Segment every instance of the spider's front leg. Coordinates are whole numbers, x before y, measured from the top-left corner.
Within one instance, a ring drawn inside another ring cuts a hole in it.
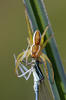
[[[45,36],[47,31],[49,27],[49,24],[45,29],[41,37],[41,41],[40,46],[41,44],[41,49],[45,48],[45,47],[49,41],[50,39],[54,37],[54,34],[52,34],[44,43],[44,36]]]
[[[30,22],[27,12],[26,8],[25,11],[25,17],[28,30],[29,38],[26,40],[28,40],[28,44],[32,45],[33,42],[32,37],[32,30],[30,24]]]
[[[44,40],[44,36],[45,36],[49,26],[47,26],[44,31],[41,37],[41,41],[40,45],[43,45]]]

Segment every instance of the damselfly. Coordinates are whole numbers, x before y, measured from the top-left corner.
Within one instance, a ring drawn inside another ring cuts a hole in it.
[[[19,78],[24,77],[27,81],[30,77],[31,73],[33,74],[34,80],[34,85],[35,97],[36,99],[34,100],[43,100],[43,96],[45,100],[48,100],[49,97],[49,100],[53,100],[51,95],[49,94],[52,94],[48,92],[50,91],[48,91],[46,83],[44,81],[44,76],[39,66],[39,63],[41,66],[42,63],[38,61],[36,61],[36,60],[32,58],[32,61],[29,63],[26,64],[28,65],[26,66],[24,65],[26,62],[27,61],[23,60],[24,64],[22,64],[21,62],[19,65],[17,70],[16,71],[17,77]],[[14,57],[15,61],[15,65],[16,67],[16,62],[17,60],[15,54]],[[30,67],[30,69],[27,68],[27,66],[31,66]],[[40,93],[39,90],[39,86],[40,88]],[[45,92],[45,93],[44,94],[44,92]]]

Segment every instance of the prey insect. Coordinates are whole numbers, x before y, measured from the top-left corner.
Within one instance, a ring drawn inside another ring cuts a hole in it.
[[[36,60],[39,60],[37,61],[42,60],[45,66],[47,79],[49,76],[48,75],[47,62],[46,61],[48,61],[48,64],[49,62],[51,69],[52,67],[52,71],[53,71],[52,64],[48,57],[46,57],[48,56],[41,51],[45,48],[45,47],[49,40],[49,39],[44,42],[44,38],[48,29],[49,26],[46,27],[42,35],[41,34],[39,30],[37,30],[35,31],[33,36],[32,37],[32,32],[30,28],[30,24],[28,18],[27,12],[25,9],[26,20],[28,28],[29,37],[27,38],[28,44],[28,45],[27,49],[18,55],[16,60],[16,64],[15,71],[17,75],[17,71],[20,64],[25,58],[26,60],[26,66],[28,61],[29,56],[30,56]],[[53,73],[53,82],[54,80],[54,71]]]
[[[30,78],[32,72],[35,79],[34,81],[40,81],[44,79],[44,77],[41,71],[41,70],[38,65],[39,61],[36,61],[36,60],[32,58],[32,61],[29,63],[27,63],[27,66],[30,66],[30,69],[27,68],[24,64],[20,63],[18,67],[19,69],[19,70],[17,70],[16,69],[17,77],[22,78],[20,77],[24,77],[26,81],[27,80]],[[16,66],[16,60],[17,62],[16,57],[16,56],[14,54],[15,64]],[[19,71],[20,70],[21,73],[19,75]],[[25,63],[26,63],[24,59],[23,61]]]

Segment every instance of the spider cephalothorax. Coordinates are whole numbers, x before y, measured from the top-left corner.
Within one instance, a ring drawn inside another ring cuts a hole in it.
[[[36,30],[33,36],[33,44],[38,45],[40,44],[41,38],[41,34],[39,30]]]
[[[26,58],[26,63],[28,61],[28,58],[29,56],[33,57],[35,59],[36,58],[36,59],[39,58],[43,60],[46,69],[46,74],[48,78],[48,69],[47,69],[47,64],[46,61],[48,61],[51,67],[52,68],[52,65],[51,62],[47,56],[47,55],[45,55],[42,51],[45,47],[49,39],[44,42],[44,36],[45,36],[47,30],[48,30],[48,26],[45,29],[42,35],[41,35],[40,31],[38,30],[35,31],[34,35],[32,36],[32,34],[30,30],[29,23],[28,23],[28,16],[26,16],[26,21],[28,26],[28,31],[29,31],[29,38],[27,39],[28,40],[28,46],[29,48],[26,49],[25,51],[19,54],[17,57],[17,60],[16,60],[16,68],[15,68],[15,72],[17,69],[21,61],[22,62],[24,60],[24,58]],[[53,72],[53,80],[54,80],[54,72]],[[53,69],[52,69],[53,70]]]

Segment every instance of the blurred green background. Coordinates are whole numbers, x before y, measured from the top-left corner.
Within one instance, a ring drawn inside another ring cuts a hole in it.
[[[33,79],[31,75],[31,79],[30,77],[29,81],[24,81],[26,80],[22,78],[20,79],[17,78],[15,73],[14,70],[14,61],[13,54],[15,53],[17,55],[24,49],[26,49],[27,45],[27,41],[26,39],[28,35],[27,28],[25,20],[24,11],[24,6],[21,0],[0,0],[0,100],[30,100],[34,100],[33,82]],[[64,0],[44,0],[45,2],[46,7],[50,21],[52,27],[55,34],[55,36],[59,52],[63,63],[65,72],[66,72],[66,40],[66,8],[66,1]]]

